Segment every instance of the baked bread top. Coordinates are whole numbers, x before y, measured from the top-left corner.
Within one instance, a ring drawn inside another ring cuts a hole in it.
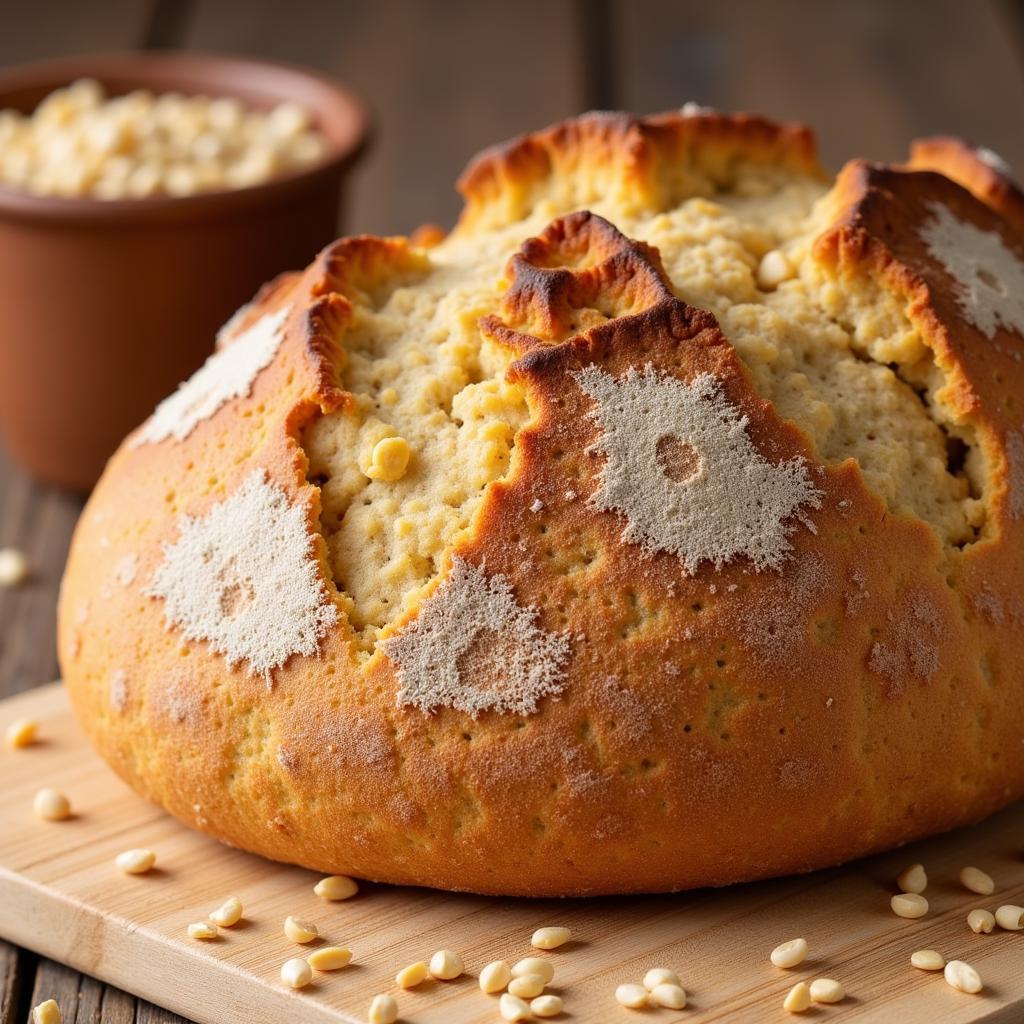
[[[466,208],[453,232],[337,241],[301,273],[282,275],[224,327],[214,357],[121,446],[88,504],[73,542],[60,607],[60,660],[78,712],[101,752],[134,787],[198,829],[276,859],[382,880],[497,893],[568,894],[672,889],[723,883],[831,864],[978,818],[1024,793],[1024,668],[1015,653],[1024,634],[1024,340],[1024,229],[1020,191],[991,161],[951,139],[918,144],[905,167],[850,162],[833,182],[819,166],[808,129],[690,107],[651,118],[591,113],[481,154],[460,180]]]

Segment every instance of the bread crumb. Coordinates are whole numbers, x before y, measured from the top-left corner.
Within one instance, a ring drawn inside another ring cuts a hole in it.
[[[805,460],[799,456],[777,465],[766,460],[753,444],[747,431],[748,418],[727,401],[715,376],[702,372],[689,383],[658,373],[649,363],[641,372],[632,367],[622,379],[615,379],[593,364],[574,374],[582,390],[597,403],[590,415],[601,427],[601,435],[592,449],[607,456],[592,502],[600,509],[621,512],[627,521],[622,538],[651,552],[668,551],[676,555],[688,574],[695,574],[703,561],[711,561],[717,569],[738,556],[748,557],[756,570],[779,567],[790,550],[791,519],[802,506],[820,508],[821,492],[812,485]]]
[[[562,669],[570,651],[568,637],[548,632],[536,626],[537,608],[518,605],[508,578],[498,573],[488,577],[483,569],[455,556],[448,576],[422,605],[414,619],[379,645],[395,665],[401,686],[397,701],[429,712],[438,707],[452,707],[476,717],[485,710],[524,715],[535,712],[541,697],[557,695],[562,689]]]

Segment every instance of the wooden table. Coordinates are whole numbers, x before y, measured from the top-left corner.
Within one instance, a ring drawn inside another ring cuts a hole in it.
[[[232,51],[298,62],[330,71],[354,86],[368,101],[378,123],[375,145],[356,176],[347,218],[350,230],[404,233],[424,221],[451,223],[459,207],[451,184],[467,158],[481,146],[587,108],[665,109],[692,100],[726,109],[746,109],[810,122],[819,130],[825,160],[837,166],[850,155],[899,160],[912,136],[946,131],[992,147],[1024,172],[1024,3],[1007,0],[843,0],[748,2],[741,0],[549,0],[415,2],[411,0],[106,0],[101,5],[35,0],[4,11],[0,65],[69,53],[140,47]],[[54,609],[60,572],[81,500],[28,481],[0,452],[0,546],[16,545],[29,555],[34,578],[19,591],[0,591],[0,696],[55,678]],[[0,942],[0,1024],[24,1023],[34,1002],[54,996],[71,1024],[155,1024],[181,1019],[50,961]]]

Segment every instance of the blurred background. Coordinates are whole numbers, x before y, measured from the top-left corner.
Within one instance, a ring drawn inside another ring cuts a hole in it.
[[[0,65],[72,53],[135,48],[205,50],[265,57],[303,64],[335,75],[358,91],[374,115],[376,139],[356,174],[346,227],[354,231],[405,233],[426,219],[449,225],[459,209],[453,181],[472,153],[496,141],[587,109],[663,110],[690,100],[728,110],[748,110],[814,124],[826,162],[838,166],[851,155],[898,160],[914,134],[954,133],[991,147],[1018,167],[1024,159],[1024,5],[1014,0],[520,0],[104,0],[95,4],[64,0],[4,1]]]
[[[851,156],[900,161],[912,137],[937,133],[955,134],[999,152],[1019,172],[1024,166],[1024,3],[1019,0],[578,0],[452,0],[433,2],[401,0],[1,0],[0,67],[65,55],[126,49],[211,51],[284,60],[327,72],[355,89],[373,114],[374,136],[347,190],[346,230],[404,234],[426,221],[450,226],[460,206],[452,184],[469,157],[486,145],[591,108],[617,108],[646,112],[678,107],[686,101],[809,122],[817,129],[825,162],[836,168]],[[55,678],[54,609],[61,570],[82,498],[30,480],[0,449],[0,546],[25,552],[31,574],[25,584],[0,591],[0,697]],[[0,1024],[17,1020],[18,990],[74,991],[75,1020],[149,1022],[178,1020],[100,984],[0,943]],[[39,394],[39,416],[45,416],[45,395]]]

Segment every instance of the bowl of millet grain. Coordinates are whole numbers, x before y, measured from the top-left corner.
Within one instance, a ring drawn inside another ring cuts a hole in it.
[[[212,351],[217,328],[265,282],[282,271],[304,267],[318,250],[337,236],[346,174],[364,147],[368,127],[363,105],[346,87],[301,68],[241,58],[187,53],[127,53],[62,59],[0,71],[0,429],[10,455],[37,477],[77,490],[89,489],[125,432],[146,418],[158,400],[191,374]]]

